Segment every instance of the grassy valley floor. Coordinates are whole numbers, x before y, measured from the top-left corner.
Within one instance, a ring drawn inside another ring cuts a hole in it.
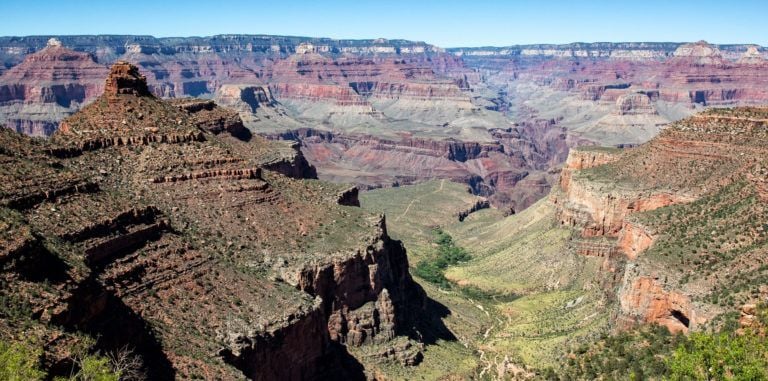
[[[495,378],[501,373],[524,374],[531,370],[558,366],[570,348],[592,340],[607,331],[609,307],[598,283],[602,259],[579,256],[571,249],[572,232],[553,223],[554,207],[545,199],[518,214],[506,217],[496,209],[483,209],[470,214],[462,223],[457,215],[482,199],[468,192],[466,185],[438,180],[411,186],[382,189],[361,193],[362,208],[386,214],[390,236],[403,241],[408,251],[411,271],[433,301],[442,322],[455,336],[455,340],[441,340],[426,346],[424,363],[412,368],[378,365],[378,372],[389,379],[408,379]],[[425,266],[439,274],[423,273]]]

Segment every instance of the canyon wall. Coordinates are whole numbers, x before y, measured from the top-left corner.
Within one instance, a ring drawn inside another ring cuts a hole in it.
[[[720,260],[713,260],[707,241],[728,234],[718,230],[735,223],[723,220],[742,218],[748,221],[764,218],[764,205],[759,203],[738,212],[732,211],[761,194],[762,182],[755,181],[754,172],[762,172],[767,151],[761,137],[766,133],[765,109],[738,108],[731,110],[712,110],[678,122],[645,145],[629,149],[583,148],[572,150],[561,173],[559,185],[551,192],[550,199],[556,206],[555,218],[559,224],[572,227],[579,238],[576,249],[582,255],[598,255],[605,258],[603,269],[618,274],[610,288],[617,287],[618,314],[615,327],[626,328],[638,323],[653,323],[663,325],[675,333],[698,329],[723,311],[718,299],[711,296],[733,286],[722,274],[749,279],[762,273],[751,261],[762,252],[753,242],[763,242],[760,233],[744,232],[744,246],[733,247],[730,255],[716,254]],[[587,246],[588,242],[609,242],[610,247],[602,255]],[[741,296],[738,290],[733,293],[748,302],[755,295]],[[699,231],[707,231],[705,236],[690,236]]]
[[[498,207],[519,211],[547,193],[554,177],[549,171],[564,162],[569,148],[586,144],[625,146],[643,143],[660,132],[667,124],[708,106],[750,104],[768,101],[765,52],[758,46],[662,43],[613,43],[521,46],[501,48],[464,48],[444,50],[425,43],[400,40],[341,40],[255,35],[225,35],[201,38],[156,38],[145,36],[0,37],[0,57],[8,68],[0,78],[0,122],[18,131],[36,135],[50,135],[63,119],[99,95],[107,65],[120,60],[135,63],[147,77],[147,89],[161,97],[178,98],[202,96],[237,110],[242,121],[238,134],[259,133],[273,137],[302,139],[296,165],[277,159],[271,166],[287,174],[290,168],[306,167],[292,176],[314,176],[309,166],[317,167],[317,175],[326,180],[351,182],[365,188],[407,184],[438,177],[465,182]],[[318,131],[310,137],[293,132],[308,130]],[[234,125],[229,121],[220,119],[212,123]]]
[[[363,189],[410,184],[432,178],[443,178],[468,184],[474,193],[489,197],[491,202],[501,209],[522,210],[550,191],[554,177],[547,169],[565,159],[569,148],[579,143],[570,139],[554,121],[540,120],[530,123],[521,124],[511,128],[490,130],[493,142],[479,142],[451,140],[435,140],[415,137],[395,139],[388,139],[375,136],[340,133],[311,129],[300,129],[266,136],[272,139],[282,139],[299,141],[308,161],[317,168],[319,178],[331,181],[354,183]]]

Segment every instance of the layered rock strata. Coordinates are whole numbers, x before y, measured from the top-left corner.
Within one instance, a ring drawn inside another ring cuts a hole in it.
[[[243,126],[234,113],[202,100],[163,101],[146,92],[148,86],[135,66],[118,62],[109,75],[105,94],[62,123],[63,127],[48,141],[28,138],[7,130],[0,131],[3,186],[0,190],[0,227],[4,231],[0,253],[2,296],[14,295],[13,316],[3,309],[0,336],[7,339],[19,322],[33,326],[43,339],[51,373],[71,369],[73,359],[67,350],[88,335],[95,339],[95,348],[106,352],[128,347],[142,358],[146,374],[153,379],[190,378],[231,379],[246,377],[254,380],[352,378],[364,377],[345,346],[380,345],[403,350],[391,358],[411,365],[419,362],[418,344],[402,346],[403,337],[394,338],[408,332],[424,302],[424,293],[410,278],[405,248],[387,235],[384,219],[348,205],[358,204],[356,189],[302,179],[309,169],[293,146],[238,134]],[[168,138],[176,136],[195,136],[190,139]]]
[[[617,279],[619,314],[616,322],[620,328],[637,323],[653,323],[665,326],[675,332],[697,329],[723,311],[715,295],[734,286],[719,275],[708,275],[714,269],[733,274],[738,278],[759,277],[762,270],[751,261],[763,262],[761,244],[765,240],[758,222],[766,217],[765,204],[759,202],[764,182],[758,180],[754,173],[766,173],[765,164],[768,152],[762,138],[767,132],[768,119],[764,109],[740,108],[712,110],[679,122],[645,145],[629,149],[582,148],[571,152],[561,173],[559,186],[551,193],[550,200],[557,205],[556,218],[560,224],[573,227],[585,244],[599,239],[604,250],[591,243],[578,250],[581,254],[606,258],[603,268],[623,275]],[[744,219],[747,231],[737,233],[720,231],[736,222],[724,222],[730,219]],[[718,249],[708,248],[711,239],[732,242]],[[741,235],[738,241],[728,241],[729,234]],[[751,300],[736,289],[734,294]]]

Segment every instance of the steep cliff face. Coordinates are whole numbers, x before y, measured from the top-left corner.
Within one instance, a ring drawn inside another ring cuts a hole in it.
[[[766,147],[762,140],[768,123],[764,109],[737,109],[731,110],[712,110],[674,124],[655,139],[640,147],[622,150],[589,149],[585,148],[572,151],[561,174],[560,185],[549,197],[557,206],[556,217],[561,224],[575,227],[583,239],[599,237],[614,243],[606,258],[615,258],[604,268],[624,272],[618,287],[619,316],[616,322],[620,328],[639,323],[658,323],[674,331],[694,330],[721,312],[720,298],[726,295],[748,303],[754,296],[745,295],[742,284],[765,275],[758,265],[749,262],[762,255],[761,243],[766,239],[755,223],[730,221],[736,219],[763,221],[766,217],[764,204],[759,201],[763,182],[757,181],[754,173],[765,173]],[[736,274],[738,286],[722,278],[722,272]],[[727,226],[745,226],[747,233],[729,232]],[[716,240],[730,243],[715,249],[707,243]],[[730,234],[742,237],[735,240],[724,238]],[[581,250],[588,255],[595,250]]]
[[[461,61],[437,48],[424,43],[399,40],[340,40],[266,36],[227,35],[208,38],[191,38],[159,39],[143,36],[66,36],[53,40],[54,44],[37,53],[29,54],[42,48],[40,37],[4,38],[0,43],[4,53],[1,57],[7,66],[14,66],[1,79],[0,101],[25,100],[28,104],[38,106],[54,99],[68,109],[45,119],[55,125],[64,117],[96,97],[101,89],[89,87],[92,79],[99,87],[106,70],[105,64],[121,60],[136,63],[147,75],[148,88],[161,97],[181,97],[219,94],[222,100],[242,102],[249,106],[240,109],[247,126],[260,119],[278,116],[256,112],[258,104],[274,106],[274,97],[282,101],[299,101],[296,112],[301,118],[324,119],[330,113],[369,114],[380,118],[381,111],[374,108],[367,98],[385,102],[403,99],[409,101],[396,105],[386,105],[394,113],[412,112],[424,106],[424,102],[441,102],[468,110],[474,109],[465,93],[468,87],[443,74],[450,68],[460,69]],[[63,85],[45,88],[43,94],[35,95],[34,77],[55,75]],[[331,109],[319,115],[303,109],[319,102],[330,102]],[[32,114],[6,119],[21,126],[35,119]],[[45,64],[45,61],[69,62],[65,65]],[[52,130],[27,131],[49,135]],[[25,58],[28,62],[16,65]]]
[[[106,75],[108,68],[95,62],[91,55],[64,48],[59,40],[51,39],[45,48],[26,57],[23,62],[0,75],[0,122],[15,130],[29,135],[42,136],[50,135],[56,128],[60,120],[78,109],[89,100],[100,94],[103,88],[103,79]]]
[[[263,381],[278,379],[303,380],[321,379],[325,376],[332,376],[334,371],[341,371],[332,367],[335,365],[329,357],[333,355],[328,348],[326,328],[321,310],[316,304],[313,309],[295,317],[284,325],[259,335],[237,335],[229,337],[230,347],[221,351],[218,354],[242,371],[248,379]]]
[[[299,141],[308,161],[317,168],[319,177],[326,180],[355,183],[362,188],[370,188],[406,184],[437,178],[445,178],[469,184],[475,193],[489,197],[490,201],[500,207],[521,210],[534,202],[549,191],[553,177],[545,171],[552,165],[558,165],[565,157],[570,146],[574,145],[556,124],[550,121],[539,121],[506,129],[491,130],[492,142],[473,142],[407,137],[399,139],[387,139],[374,136],[306,129],[299,129],[269,136],[276,139],[286,139]]]
[[[620,327],[627,328],[637,323],[646,324],[652,323],[666,327],[670,332],[675,333],[681,332],[686,333],[691,329],[696,329],[695,311],[689,297],[679,292],[671,290],[665,290],[662,284],[657,279],[634,272],[634,268],[630,265],[625,271],[625,277],[621,286],[619,300],[622,313],[618,322]]]
[[[570,151],[561,171],[559,179],[559,187],[567,193],[570,189],[573,173],[576,171],[592,168],[607,164],[618,160],[620,151],[616,149],[582,147],[581,149],[575,149]]]
[[[402,348],[389,341],[409,330],[412,316],[422,308],[425,296],[409,276],[407,258],[403,245],[388,238],[383,218],[349,206],[357,203],[355,189],[304,179],[307,169],[295,147],[240,133],[243,129],[236,113],[202,100],[163,101],[149,94],[147,83],[134,65],[117,62],[108,78],[105,94],[62,123],[62,127],[49,141],[31,139],[6,130],[0,131],[3,186],[0,190],[0,227],[3,231],[0,255],[3,300],[14,294],[12,311],[29,304],[34,308],[11,315],[0,311],[2,318],[33,325],[46,339],[46,353],[61,360],[51,366],[51,373],[72,369],[67,348],[88,335],[96,339],[95,349],[109,351],[128,346],[143,358],[145,371],[155,379],[189,378],[314,379],[363,377],[360,365],[347,351],[345,346],[374,345]],[[419,350],[403,352],[409,365],[419,362]],[[34,276],[29,266],[47,269]],[[15,331],[3,329],[0,335],[15,335]]]
[[[410,321],[414,318],[408,311],[417,311],[423,308],[424,295],[415,285],[408,272],[408,263],[404,248],[400,242],[391,240],[386,233],[383,216],[378,227],[379,233],[374,242],[359,250],[354,256],[323,265],[302,268],[299,274],[282,273],[287,282],[312,295],[319,296],[322,300],[321,308],[325,313],[331,340],[346,344],[357,346],[372,342],[377,343],[385,343],[394,338],[398,333],[402,334]]]
[[[515,46],[500,48],[461,48],[448,50],[461,58],[466,65],[483,73],[483,77],[469,82],[475,88],[489,88],[504,93],[512,110],[531,109],[539,115],[564,118],[562,125],[568,127],[571,133],[606,145],[644,143],[656,135],[663,126],[691,115],[701,107],[724,105],[730,106],[763,104],[766,100],[765,54],[761,48],[749,45],[714,45],[702,41],[688,44],[668,43],[611,43]]]
[[[658,114],[654,107],[649,96],[644,93],[633,93],[631,94],[624,94],[617,97],[616,104],[617,108],[616,113],[620,115],[653,114]]]

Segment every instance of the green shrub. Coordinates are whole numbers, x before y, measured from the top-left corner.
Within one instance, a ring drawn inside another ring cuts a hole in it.
[[[414,271],[415,275],[429,282],[445,287],[450,287],[450,282],[444,277],[444,270],[449,266],[465,262],[471,259],[471,255],[463,248],[456,246],[451,236],[440,229],[435,229],[435,238],[434,243],[438,245],[437,254],[431,259],[424,260],[418,263]]]
[[[434,263],[426,260],[425,260],[418,263],[414,271],[415,275],[431,283],[441,285],[445,285],[448,283],[443,273],[443,268],[441,268]]]
[[[26,343],[8,343],[0,340],[0,381],[32,381],[49,379],[50,375],[42,369],[40,359],[43,353],[42,348]],[[56,377],[54,381],[119,381],[121,375],[119,371],[114,370],[109,358],[96,355],[87,355],[76,361],[79,365],[79,371],[68,377]]]
[[[119,372],[113,372],[108,358],[96,356],[88,356],[81,361],[81,368],[75,377],[73,381],[120,381],[120,376]]]
[[[748,334],[740,336],[723,333],[714,334],[700,333],[694,333],[689,336],[688,340],[677,348],[669,361],[670,375],[670,380],[768,380],[768,341],[764,338]]]
[[[768,338],[751,332],[740,335],[735,334],[732,321],[739,313],[727,313],[715,320],[723,323],[720,332],[696,332],[686,336],[680,334],[672,335],[664,327],[658,326],[645,327],[604,337],[596,342],[575,346],[562,368],[542,371],[544,379],[561,380],[669,380],[673,381],[702,380],[768,380]],[[758,311],[759,321],[768,314],[768,308],[760,304]]]
[[[0,380],[15,381],[25,381],[42,380],[45,376],[45,372],[40,369],[40,357],[43,351],[31,345],[20,343],[14,343],[10,344],[0,341]]]

